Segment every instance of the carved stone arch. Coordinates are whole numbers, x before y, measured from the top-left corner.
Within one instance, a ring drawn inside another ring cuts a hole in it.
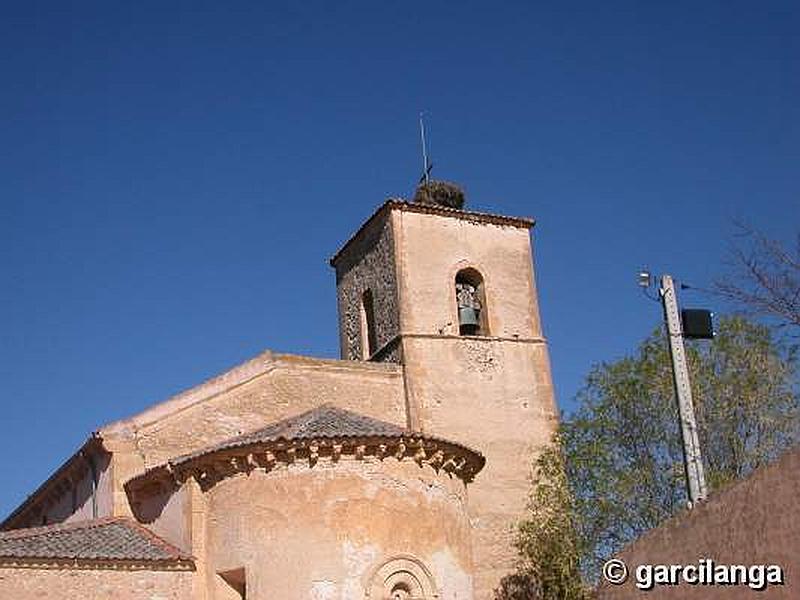
[[[383,561],[370,571],[367,578],[365,588],[365,600],[435,600],[439,598],[438,589],[432,574],[424,564],[414,556],[408,555],[396,555]]]

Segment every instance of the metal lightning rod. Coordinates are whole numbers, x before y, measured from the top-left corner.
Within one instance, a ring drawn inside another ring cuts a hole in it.
[[[428,160],[424,122],[423,117],[424,113],[420,112],[419,118],[421,141],[423,164],[423,174],[420,180],[420,184],[424,181],[427,185],[430,180],[429,176],[432,165],[429,165]]]

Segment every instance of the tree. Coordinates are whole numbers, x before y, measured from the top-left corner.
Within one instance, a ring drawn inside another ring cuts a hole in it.
[[[575,514],[572,496],[565,470],[560,440],[557,435],[552,445],[544,449],[535,462],[533,475],[535,483],[529,498],[527,517],[517,525],[515,543],[520,559],[516,572],[503,579],[495,595],[496,600],[584,600],[587,596],[579,571],[580,543],[573,519]]]
[[[796,332],[800,327],[800,234],[798,234],[794,251],[777,241],[773,240],[745,225],[739,225],[741,242],[734,246],[731,251],[731,262],[732,272],[727,276],[717,281],[714,287],[717,292],[749,312],[772,319],[780,326],[790,327]]]
[[[584,550],[582,561],[583,572],[593,578],[602,562],[625,545],[685,507],[686,497],[681,439],[670,364],[663,326],[659,328],[640,345],[636,355],[594,367],[579,395],[580,407],[571,417],[563,421],[561,430],[568,477],[573,490],[576,521]],[[689,342],[687,352],[696,415],[707,480],[711,491],[748,474],[797,441],[799,417],[794,355],[772,337],[770,329],[739,316],[720,319],[717,336],[710,342]]]
[[[567,582],[574,579],[577,567],[589,582],[595,579],[603,562],[627,544],[687,506],[680,428],[665,333],[660,326],[642,343],[634,355],[593,367],[578,398],[580,406],[573,415],[563,419],[554,447],[543,451],[536,463],[536,479],[526,519],[520,524],[517,541],[521,562],[513,583],[527,581],[538,585],[539,596],[498,596],[504,600],[526,600],[530,598],[577,598],[581,596],[547,595],[546,589],[572,589]],[[720,319],[716,338],[710,342],[688,342],[687,352],[700,440],[708,483],[711,491],[748,474],[798,440],[800,417],[796,387],[794,354],[773,338],[770,329],[739,316]]]

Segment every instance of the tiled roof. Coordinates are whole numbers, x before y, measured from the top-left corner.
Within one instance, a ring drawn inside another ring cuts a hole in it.
[[[13,559],[61,560],[66,559],[80,561],[189,562],[191,558],[135,521],[124,516],[0,532],[0,560]]]
[[[254,431],[170,460],[130,479],[125,485],[127,492],[135,494],[148,486],[148,482],[171,482],[179,485],[189,477],[195,477],[202,486],[211,485],[222,477],[241,471],[250,472],[253,468],[262,467],[269,470],[276,461],[291,463],[297,458],[307,459],[312,466],[320,455],[332,456],[336,461],[341,454],[362,457],[366,454],[374,454],[380,458],[391,455],[400,460],[408,456],[421,463],[429,461],[434,468],[452,472],[469,482],[483,467],[486,461],[481,453],[461,444],[327,404],[276,422]]]
[[[214,446],[208,447],[194,453],[182,456],[170,461],[172,465],[179,465],[199,456],[222,450],[241,447],[252,444],[284,440],[296,440],[309,439],[376,436],[385,437],[400,437],[411,434],[407,430],[396,425],[328,404],[324,404],[309,411],[276,422],[254,432],[233,438]]]

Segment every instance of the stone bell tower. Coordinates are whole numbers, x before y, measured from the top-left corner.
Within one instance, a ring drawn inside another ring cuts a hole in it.
[[[463,196],[454,185],[432,182],[421,188],[413,202],[390,200],[383,204],[330,261],[336,270],[342,359],[396,362],[404,366],[407,425],[411,428],[459,441],[482,452],[487,460],[485,469],[469,487],[469,510],[473,533],[473,579],[476,599],[489,599],[502,576],[512,570],[515,554],[511,541],[511,527],[524,514],[535,450],[548,442],[557,422],[547,347],[542,333],[533,268],[530,232],[532,220],[463,210]]]

